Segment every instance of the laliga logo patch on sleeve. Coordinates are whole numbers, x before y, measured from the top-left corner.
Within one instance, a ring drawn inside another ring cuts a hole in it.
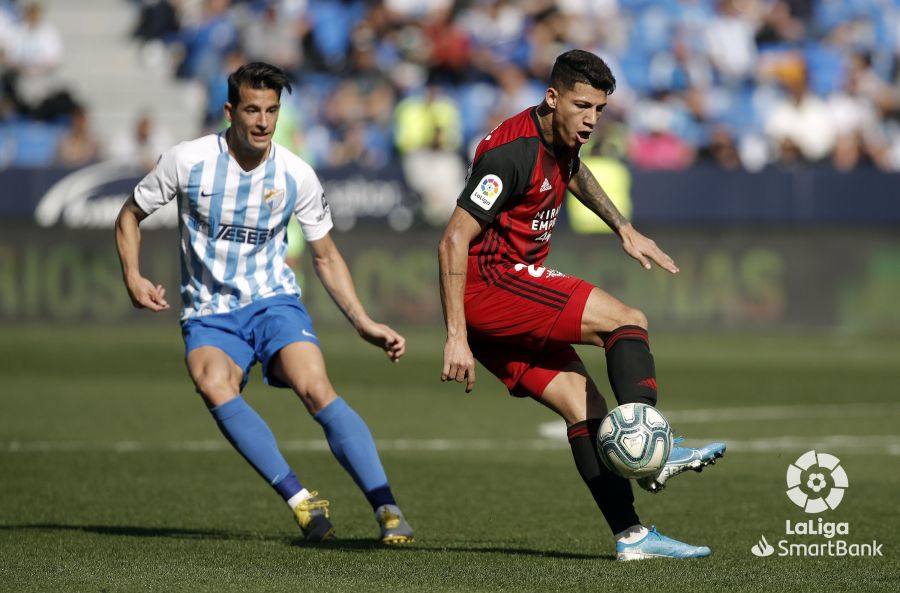
[[[470,196],[470,200],[486,211],[490,210],[493,205],[501,193],[503,188],[503,183],[497,175],[489,174],[483,177]]]

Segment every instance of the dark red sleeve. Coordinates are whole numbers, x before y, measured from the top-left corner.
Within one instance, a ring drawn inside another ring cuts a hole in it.
[[[484,222],[491,222],[504,207],[508,200],[522,195],[527,190],[536,161],[539,138],[533,137],[522,137],[489,149],[476,158],[467,179],[466,184],[457,201],[457,205]]]

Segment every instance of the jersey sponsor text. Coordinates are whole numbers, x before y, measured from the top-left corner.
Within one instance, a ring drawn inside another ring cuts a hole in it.
[[[221,224],[215,236],[215,239],[257,245],[265,243],[274,236],[274,229],[257,229],[240,226]]]

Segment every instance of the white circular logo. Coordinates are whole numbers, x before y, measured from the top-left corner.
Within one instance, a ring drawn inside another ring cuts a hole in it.
[[[788,489],[786,493],[789,499],[808,513],[815,514],[831,509],[835,509],[840,503],[844,495],[844,491],[849,485],[847,474],[840,465],[840,460],[835,456],[825,453],[817,453],[812,450],[803,454],[792,464],[788,466],[786,480]]]
[[[501,193],[503,189],[503,183],[499,176],[492,174],[488,174],[483,177],[479,183],[474,189],[469,198],[486,211],[490,210]]]

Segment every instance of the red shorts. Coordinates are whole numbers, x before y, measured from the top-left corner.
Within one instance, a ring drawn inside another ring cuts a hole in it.
[[[581,342],[581,320],[588,297],[594,286],[589,282],[549,269],[518,264],[510,268],[493,283],[473,294],[467,295],[465,306],[469,344],[476,359],[503,382],[512,395],[519,397],[530,396],[538,399],[552,379],[572,363],[580,360],[571,344]]]

